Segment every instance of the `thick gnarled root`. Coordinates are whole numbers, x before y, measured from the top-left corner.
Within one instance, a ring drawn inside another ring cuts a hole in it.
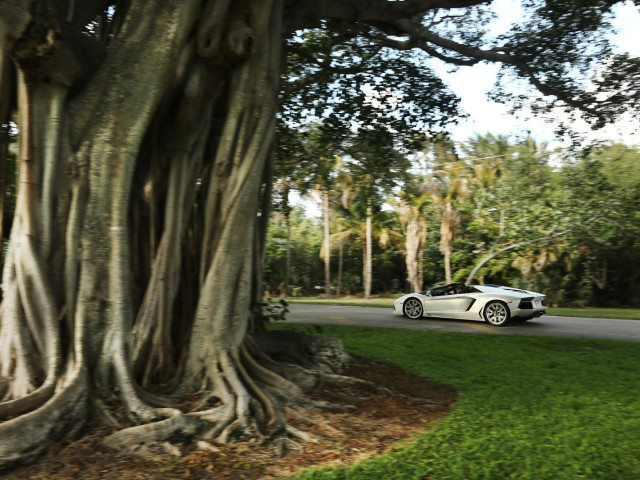
[[[176,409],[164,419],[125,429],[109,436],[104,445],[128,454],[151,455],[166,452],[169,444],[175,446],[171,449],[174,453],[179,450],[176,444],[193,440],[202,444],[225,444],[234,440],[247,440],[252,438],[261,442],[269,440],[278,444],[283,452],[297,450],[296,444],[317,441],[312,436],[286,422],[285,409],[339,409],[343,411],[354,411],[347,406],[330,405],[312,401],[303,394],[297,383],[310,387],[325,383],[324,374],[335,380],[336,375],[323,373],[313,369],[272,361],[260,355],[260,348],[250,343],[253,354],[244,346],[218,353],[215,361],[208,365],[206,377],[206,390],[202,392],[186,414]],[[314,366],[314,356],[321,352],[324,359],[315,363],[320,371],[334,370],[327,366],[326,357],[340,358],[339,365],[346,365],[346,356],[341,345],[321,337],[299,336],[294,332],[299,352],[312,351],[303,362],[308,367]],[[139,404],[139,400],[128,398],[124,403],[130,405]],[[294,373],[290,381],[280,373]],[[125,388],[123,392],[128,397],[132,390]],[[165,412],[169,409],[153,409],[156,413]],[[278,365],[284,366],[281,371],[274,367]],[[286,334],[286,339],[291,340],[292,335]],[[305,342],[315,348],[304,347]],[[298,360],[302,359],[303,353],[299,353]]]
[[[184,415],[179,411],[174,411],[172,416],[167,419],[118,431],[106,438],[104,443],[108,447],[130,454],[146,455],[163,453],[167,451],[167,444],[173,445],[191,440],[195,435],[204,429],[206,422],[191,416]]]
[[[59,387],[58,391],[45,403],[33,411],[0,424],[0,471],[7,470],[17,465],[31,462],[45,451],[51,441],[63,438],[73,438],[80,433],[87,419],[88,391],[86,375],[83,369],[79,369],[69,380]]]

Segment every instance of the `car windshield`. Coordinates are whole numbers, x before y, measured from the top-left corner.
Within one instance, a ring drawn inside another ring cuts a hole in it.
[[[449,284],[442,286],[435,286],[430,289],[424,291],[423,294],[433,296],[438,296],[460,294],[476,293],[479,291],[474,287],[469,285],[461,284]]]

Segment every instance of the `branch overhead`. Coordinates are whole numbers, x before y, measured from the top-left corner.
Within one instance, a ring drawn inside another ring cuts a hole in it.
[[[521,17],[505,33],[496,33],[492,21],[501,13],[488,7],[489,1],[410,1],[362,0],[314,2],[290,1],[293,13],[287,13],[290,31],[313,28],[349,34],[333,45],[333,49],[352,49],[351,56],[359,60],[350,66],[342,52],[315,59],[316,66],[353,75],[358,68],[368,68],[388,51],[415,52],[406,57],[427,66],[432,58],[456,67],[471,66],[481,62],[499,63],[516,78],[523,80],[542,98],[536,107],[537,111],[550,110],[555,103],[580,113],[597,128],[628,110],[637,109],[638,86],[627,80],[630,72],[637,71],[637,59],[612,54],[608,36],[613,4],[621,2],[582,1],[550,2],[538,1],[523,2]],[[355,44],[376,45],[381,55],[357,55],[352,51]],[[501,98],[519,105],[522,98],[501,90]]]

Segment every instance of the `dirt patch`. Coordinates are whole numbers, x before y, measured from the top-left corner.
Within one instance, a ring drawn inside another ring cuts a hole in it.
[[[356,356],[352,365],[345,374],[390,387],[406,396],[388,396],[358,387],[344,387],[319,390],[313,394],[313,398],[356,406],[355,413],[317,412],[307,413],[304,417],[290,413],[289,420],[292,425],[317,439],[317,442],[287,442],[279,448],[272,444],[263,445],[255,441],[217,447],[215,452],[194,451],[183,452],[181,457],[166,455],[150,458],[123,456],[107,449],[102,444],[102,439],[112,431],[99,428],[88,428],[85,436],[77,441],[60,443],[51,447],[46,455],[36,464],[5,474],[4,479],[70,479],[93,480],[116,478],[120,480],[155,479],[266,479],[289,475],[311,466],[334,465],[345,465],[385,451],[396,441],[407,438],[425,430],[432,423],[445,416],[456,397],[455,391],[450,387],[433,383],[399,369]],[[406,397],[427,399],[443,405],[446,409],[432,409],[429,405],[419,404]],[[282,456],[283,448],[288,452]]]

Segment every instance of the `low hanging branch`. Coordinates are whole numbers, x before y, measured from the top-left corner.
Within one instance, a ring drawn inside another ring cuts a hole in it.
[[[519,249],[524,246],[540,242],[546,241],[563,236],[571,232],[573,229],[568,229],[563,231],[529,240],[522,241],[515,244],[508,245],[495,251],[490,251],[473,269],[465,280],[465,284],[470,285],[478,271],[491,260],[506,252]]]

